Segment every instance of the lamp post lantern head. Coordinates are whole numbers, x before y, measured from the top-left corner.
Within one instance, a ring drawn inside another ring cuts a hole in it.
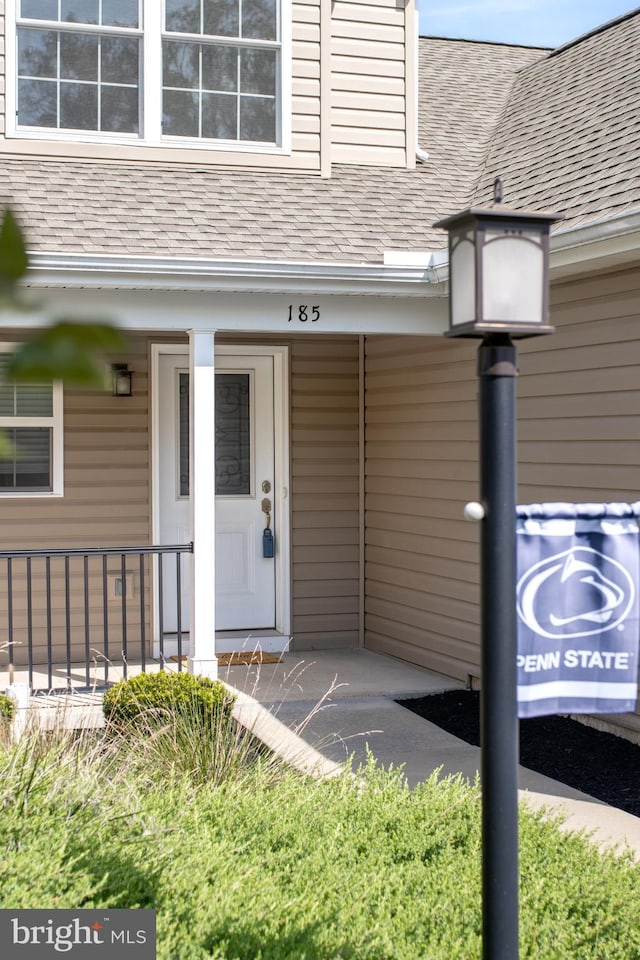
[[[549,255],[549,235],[551,224],[563,218],[555,213],[511,210],[498,202],[491,208],[470,208],[441,220],[433,225],[447,230],[449,238],[449,326],[447,337],[483,337],[492,333],[502,333],[521,338],[554,332],[548,321]],[[501,183],[496,182],[496,198],[501,197]]]

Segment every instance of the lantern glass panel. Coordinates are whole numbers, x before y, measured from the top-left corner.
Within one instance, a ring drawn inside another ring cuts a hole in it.
[[[466,231],[453,236],[450,257],[451,262],[450,271],[451,327],[476,321],[476,305],[475,301],[476,283],[475,250],[474,235],[472,231]]]
[[[522,323],[539,324],[543,322],[543,283],[544,255],[540,236],[527,237],[503,230],[487,230],[482,252],[482,318],[484,322]]]

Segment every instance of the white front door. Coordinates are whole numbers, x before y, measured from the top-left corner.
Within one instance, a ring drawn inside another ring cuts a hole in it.
[[[216,630],[273,630],[276,625],[276,563],[274,557],[264,556],[263,538],[268,506],[270,530],[277,530],[274,465],[274,359],[268,355],[234,355],[231,348],[218,348],[216,352],[215,430],[216,562]],[[188,355],[183,353],[162,353],[159,357],[158,378],[159,467],[158,486],[160,543],[189,543],[189,386]],[[178,626],[175,570],[164,567],[164,633],[174,633]],[[188,570],[186,557],[182,575],[181,631],[188,631]]]

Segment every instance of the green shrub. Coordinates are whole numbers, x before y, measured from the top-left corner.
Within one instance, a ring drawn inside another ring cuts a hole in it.
[[[16,710],[15,703],[13,699],[3,694],[0,694],[0,728],[7,727],[15,715]]]
[[[230,779],[243,778],[247,769],[264,761],[253,737],[233,720],[232,709],[235,698],[222,683],[183,672],[161,672],[150,674],[142,674],[117,684],[105,694],[103,708],[107,723],[107,738],[123,766],[133,776],[146,779],[149,785],[166,782],[185,774],[194,784],[221,783]]]
[[[121,681],[105,692],[103,700],[103,712],[109,726],[119,731],[129,728],[139,728],[140,724],[147,726],[155,721],[165,722],[173,715],[188,716],[190,720],[208,727],[230,718],[234,698],[222,683],[184,671],[178,672],[161,671],[156,673],[144,673]]]
[[[357,778],[350,775],[316,782],[289,771],[275,781],[256,765],[243,780],[194,785],[189,775],[150,782],[142,770],[114,769],[110,752],[88,740],[45,743],[37,751],[34,737],[0,758],[0,908],[154,908],[158,915],[158,960],[467,960],[481,956],[481,825],[479,793],[458,778],[439,781],[437,775],[410,791],[399,774],[368,768]],[[564,833],[541,815],[521,812],[520,835],[521,870],[520,953],[521,960],[637,960],[640,956],[640,864],[602,853],[584,837]]]

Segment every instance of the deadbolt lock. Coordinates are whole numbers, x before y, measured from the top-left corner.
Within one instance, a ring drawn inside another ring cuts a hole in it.
[[[270,493],[271,489],[271,485],[270,481],[266,480],[264,480],[261,486],[262,492],[266,494]]]

